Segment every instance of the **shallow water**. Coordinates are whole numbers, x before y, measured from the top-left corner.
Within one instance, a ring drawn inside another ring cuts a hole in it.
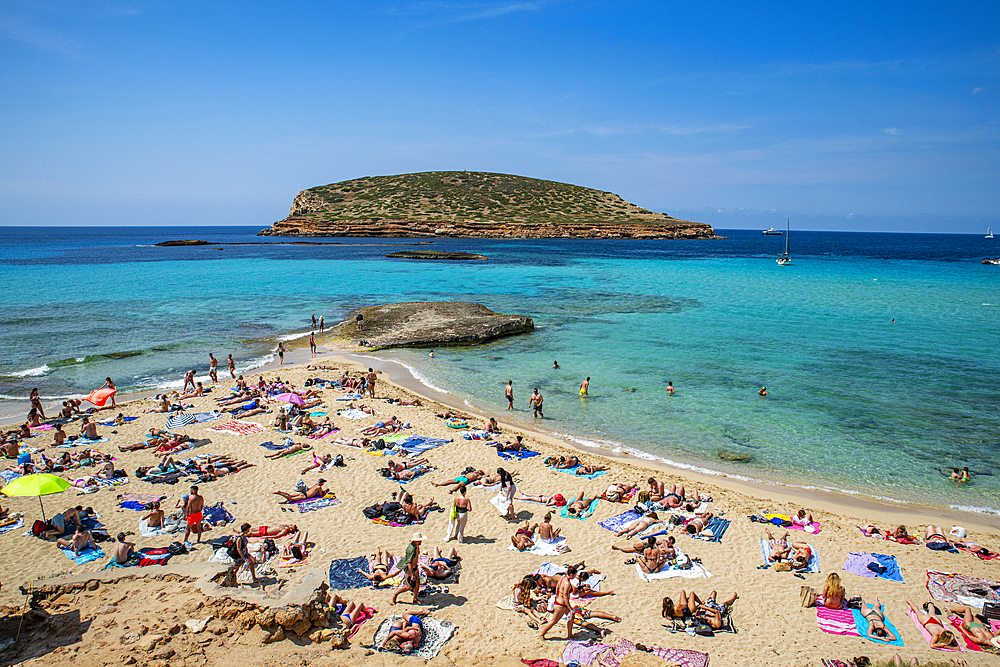
[[[139,247],[179,237],[220,241],[273,241],[252,236],[258,228],[4,229],[0,265],[9,285],[0,318],[0,377],[0,414],[12,413],[34,385],[47,397],[84,394],[111,375],[122,389],[178,385],[185,369],[207,370],[209,350],[224,364],[230,351],[243,371],[267,362],[278,338],[304,333],[313,312],[332,324],[353,307],[405,300],[455,299],[481,302],[495,310],[533,316],[536,332],[475,347],[439,350],[432,360],[423,349],[378,352],[407,364],[423,379],[485,409],[503,410],[503,386],[513,378],[519,416],[524,418],[531,389],[538,386],[545,397],[545,427],[569,436],[701,468],[904,501],[928,502],[998,512],[1000,497],[997,342],[1000,337],[1000,268],[979,263],[1000,250],[979,236],[791,232],[793,266],[779,268],[774,261],[785,240],[752,232],[728,231],[729,240],[669,242],[444,240],[433,248],[483,253],[491,259],[480,263],[386,260],[387,246],[220,246],[164,248]],[[972,469],[974,484],[956,489],[942,471],[956,465]],[[729,463],[719,457],[720,450],[752,457],[751,462]],[[591,396],[580,398],[578,383],[591,376]],[[670,380],[678,390],[672,399],[663,389]]]

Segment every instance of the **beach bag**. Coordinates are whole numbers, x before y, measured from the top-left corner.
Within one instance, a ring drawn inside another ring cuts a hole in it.
[[[380,439],[376,440],[374,444],[374,448],[377,450],[382,450],[386,448],[386,444],[384,440],[380,438]]]
[[[817,592],[810,586],[803,586],[800,588],[801,606],[804,607],[810,607],[815,606],[819,596]]]
[[[376,504],[369,507],[364,508],[362,511],[365,517],[371,520],[377,518],[382,515],[382,509],[380,504]]]
[[[166,547],[169,552],[175,555],[187,554],[188,552],[187,548],[180,542],[175,541]]]
[[[238,538],[234,536],[227,539],[225,543],[227,554],[234,562],[241,560],[242,557],[239,551],[237,542]]]
[[[699,620],[695,624],[693,628],[695,634],[702,636],[714,636],[714,631],[712,627],[707,623]]]
[[[32,526],[31,531],[34,536],[37,537],[41,536],[42,533],[49,529],[48,524],[41,520],[35,520]]]
[[[989,619],[1000,620],[1000,603],[985,603],[983,609],[983,615]]]

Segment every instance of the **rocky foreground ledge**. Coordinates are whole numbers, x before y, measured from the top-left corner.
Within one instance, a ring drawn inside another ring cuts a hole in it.
[[[480,343],[501,337],[530,332],[535,328],[532,319],[524,316],[499,314],[480,304],[446,301],[433,302],[409,302],[376,306],[352,311],[346,320],[335,327],[333,332],[336,337],[347,340],[365,339],[373,347],[468,345]],[[362,318],[360,327],[357,318],[360,314]]]

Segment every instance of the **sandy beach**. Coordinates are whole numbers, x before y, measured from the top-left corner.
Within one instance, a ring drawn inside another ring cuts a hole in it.
[[[266,427],[281,403],[268,405],[274,412],[246,418],[265,427],[259,434],[241,435],[207,430],[226,419],[185,426],[188,436],[209,439],[190,454],[229,454],[254,466],[200,486],[208,506],[220,502],[240,522],[270,526],[292,523],[309,532],[310,558],[308,565],[280,569],[269,585],[270,595],[281,596],[315,568],[325,571],[332,560],[364,556],[381,548],[401,556],[415,530],[427,536],[422,552],[444,547],[452,496],[431,483],[451,480],[469,466],[494,474],[499,466],[515,473],[519,493],[599,496],[612,482],[634,483],[646,490],[650,475],[711,497],[706,510],[730,522],[720,542],[697,540],[672,530],[678,549],[700,560],[709,578],[641,580],[627,555],[610,548],[628,544],[598,523],[630,509],[632,505],[599,501],[589,519],[553,517],[571,551],[564,555],[544,556],[508,550],[516,524],[503,518],[491,503],[497,490],[468,489],[472,507],[464,544],[456,545],[463,559],[461,581],[422,599],[422,604],[390,605],[391,591],[366,588],[347,591],[349,598],[379,611],[352,639],[350,649],[318,653],[308,641],[281,641],[262,647],[234,640],[208,661],[223,664],[300,664],[303,659],[322,664],[397,664],[398,656],[368,651],[379,622],[393,614],[420,609],[459,627],[432,664],[484,664],[497,656],[558,660],[565,646],[563,625],[557,625],[544,642],[525,615],[497,606],[517,581],[549,560],[558,564],[585,563],[605,575],[600,588],[615,593],[594,599],[587,608],[621,617],[621,622],[596,621],[611,630],[608,643],[620,637],[647,645],[706,653],[713,665],[820,665],[821,659],[888,658],[897,653],[923,661],[955,657],[930,649],[904,611],[907,598],[920,605],[928,599],[927,570],[951,572],[1000,581],[1000,560],[985,561],[968,552],[949,553],[865,537],[857,526],[872,523],[885,530],[904,523],[911,534],[920,534],[925,525],[962,523],[970,539],[992,549],[1000,548],[1000,530],[967,514],[960,519],[828,495],[794,493],[790,490],[668,470],[643,462],[576,450],[530,421],[523,408],[512,421],[505,415],[470,415],[469,428],[481,428],[485,417],[496,416],[505,441],[519,434],[538,457],[505,462],[486,441],[466,439],[434,414],[446,408],[448,397],[421,390],[381,364],[375,399],[362,400],[379,414],[354,421],[336,413],[347,405],[333,389],[322,390],[326,413],[341,432],[318,441],[292,436],[295,441],[311,443],[314,451],[270,461],[260,443],[289,437]],[[116,456],[116,467],[127,471],[131,482],[86,495],[73,488],[44,498],[46,516],[78,504],[94,507],[111,534],[138,529],[139,512],[119,507],[116,496],[125,492],[162,494],[169,513],[189,484],[153,485],[134,477],[135,469],[156,462],[152,451],[120,452],[118,446],[139,442],[150,427],[164,427],[164,415],[145,413],[155,403],[141,398],[100,413],[105,420],[120,412],[138,418],[122,426],[100,426],[99,434],[110,439],[95,446]],[[453,441],[423,453],[435,470],[405,484],[419,504],[434,499],[447,511],[431,511],[423,524],[395,528],[367,520],[360,510],[389,499],[401,486],[378,472],[386,460],[355,448],[333,444],[335,437],[359,437],[357,430],[392,416],[411,425],[404,433]],[[76,566],[51,543],[22,534],[39,515],[38,498],[3,498],[3,507],[25,514],[26,528],[0,535],[0,557],[4,563],[0,604],[19,605],[25,600],[16,588],[34,578],[99,570],[107,559]],[[800,606],[800,586],[819,589],[830,572],[840,573],[848,597],[879,598],[906,646],[894,647],[820,631],[816,609]],[[796,573],[764,568],[760,542],[766,530],[747,517],[769,513],[792,515],[804,507],[821,526],[817,535],[794,530],[790,539],[805,539],[819,555],[819,572]],[[718,632],[711,638],[670,631],[660,613],[662,597],[676,598],[683,588],[705,598],[717,590],[720,601],[738,592],[731,616],[736,632]],[[306,370],[308,350],[297,348],[286,354],[286,366],[251,375],[286,379],[300,388],[310,376],[336,380],[344,369],[356,375],[368,360],[351,358],[346,351],[327,350],[311,362],[335,370]],[[290,491],[300,479],[312,484],[322,476],[341,504],[301,513],[279,502],[275,490]],[[83,632],[79,651],[29,659],[21,664],[83,659],[85,664],[122,660],[127,649],[106,637],[107,646],[95,645],[96,625]],[[841,569],[850,552],[872,552],[896,557],[904,582],[870,579]],[[544,466],[547,456],[575,454],[586,464],[606,465],[607,473],[588,480]],[[178,590],[158,599],[159,614],[180,613],[195,594]],[[299,474],[316,453],[342,455],[347,466]],[[211,411],[234,383],[223,381],[206,397],[189,400],[193,412]],[[538,503],[517,501],[514,506],[519,522],[538,523],[548,508]],[[51,448],[52,431],[38,430],[24,443],[50,456],[63,450]],[[171,560],[170,566],[207,560],[213,550],[204,545]],[[140,615],[146,602],[140,597],[118,601],[118,616]],[[182,534],[134,538],[140,547],[160,547],[182,538]],[[960,655],[971,664],[996,664],[998,658],[978,651]],[[206,540],[233,533],[234,524],[205,532]],[[386,398],[405,400],[420,396],[423,407],[393,405]],[[137,571],[136,575],[153,575],[154,566]],[[596,636],[581,629],[578,640]],[[150,656],[135,656],[140,663],[150,662]],[[75,422],[66,433],[79,432]]]

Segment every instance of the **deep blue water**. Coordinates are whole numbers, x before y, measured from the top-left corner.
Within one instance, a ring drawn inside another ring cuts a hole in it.
[[[439,240],[428,248],[485,253],[487,262],[426,263],[384,258],[393,249],[370,239],[341,239],[343,246],[274,245],[279,239],[253,236],[259,228],[7,228],[0,228],[0,267],[6,288],[0,316],[0,414],[14,414],[32,386],[48,397],[84,394],[111,375],[123,390],[176,384],[186,368],[207,369],[207,353],[232,354],[243,371],[265,363],[278,339],[306,331],[312,312],[333,323],[354,307],[406,300],[456,299],[481,302],[495,310],[533,316],[537,332],[472,348],[441,349],[433,360],[419,349],[380,352],[409,365],[421,378],[487,410],[503,407],[502,386],[513,378],[521,417],[531,388],[538,386],[546,398],[546,427],[575,438],[702,468],[880,497],[997,510],[1000,506],[1000,425],[997,348],[1000,337],[1000,267],[981,265],[981,258],[1000,256],[1000,247],[978,235],[865,234],[791,231],[792,267],[775,265],[785,239],[756,231],[720,230],[727,241],[595,241]],[[269,245],[154,248],[151,243],[182,238]],[[940,471],[952,465],[968,466],[976,473],[973,485],[956,490]],[[729,464],[719,458],[720,449],[751,455],[750,463]],[[592,376],[591,397],[578,397],[579,381]],[[679,390],[672,399],[662,389],[668,380]],[[764,400],[755,393],[764,384],[771,394]]]

